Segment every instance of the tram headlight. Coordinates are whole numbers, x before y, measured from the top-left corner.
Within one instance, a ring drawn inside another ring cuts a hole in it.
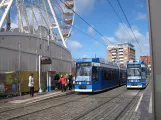
[[[91,84],[90,80],[89,82],[88,80],[87,84]]]
[[[131,82],[132,81],[128,79],[127,82]]]
[[[128,82],[134,82],[134,80],[130,79],[129,78]]]
[[[75,82],[75,84],[79,84],[79,82]]]
[[[138,79],[138,82],[141,82],[141,79]]]

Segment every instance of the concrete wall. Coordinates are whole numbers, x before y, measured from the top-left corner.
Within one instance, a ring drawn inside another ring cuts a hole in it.
[[[49,71],[51,66],[51,70],[54,70],[58,72],[70,72],[72,68],[72,57],[70,51],[69,51],[65,48],[63,46],[59,45],[53,41],[50,42],[50,48],[48,51],[48,41],[45,39],[40,40],[42,39],[39,36],[22,33],[14,33],[10,32],[6,33],[7,32],[1,32],[0,35],[0,72],[13,71],[18,71],[20,66],[20,71],[38,71],[38,56],[41,55],[50,57],[50,53],[51,54],[52,60],[52,65],[43,65],[42,68],[43,71]],[[41,45],[41,50],[40,47],[40,43]],[[20,61],[19,59],[20,57]]]
[[[153,104],[153,113],[154,117],[153,119],[157,120],[161,120],[161,113],[160,115],[161,107],[161,0],[148,0],[148,4],[149,22],[149,32],[150,38],[151,56],[152,74],[152,81],[153,99],[152,98]]]

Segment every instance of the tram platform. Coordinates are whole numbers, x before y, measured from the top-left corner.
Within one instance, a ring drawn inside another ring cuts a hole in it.
[[[46,92],[40,93],[36,92],[38,93],[34,93],[34,97],[30,97],[30,96],[29,94],[21,96],[17,96],[3,99],[0,100],[0,105],[4,104],[5,103],[21,104],[28,104],[44,100],[49,99],[54,97],[58,97],[70,94],[71,94],[75,91],[67,90],[66,92],[56,91]]]
[[[151,82],[150,82],[146,89],[140,92],[134,99],[126,108],[120,115],[117,120],[151,120],[153,119],[152,106],[152,97]]]

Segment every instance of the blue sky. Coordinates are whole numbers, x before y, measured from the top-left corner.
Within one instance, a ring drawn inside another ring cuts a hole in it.
[[[89,26],[82,20],[76,15],[75,14],[74,26],[78,28],[84,32],[95,38],[97,41],[93,40],[93,39],[77,30],[77,29],[73,28],[71,37],[67,40],[67,45],[70,50],[72,53],[73,58],[91,57],[95,57],[95,53],[97,57],[107,58],[106,57],[106,46],[111,44],[107,41],[107,39],[111,41],[113,44],[117,44],[123,42],[129,42],[135,45],[136,49],[136,58],[138,59],[140,55],[149,55],[149,40],[147,13],[146,0],[119,0],[132,27],[134,33],[144,53],[142,53],[138,45],[134,39],[134,37],[130,30],[125,18],[117,2],[117,0],[109,0],[120,17],[123,22],[123,24],[121,23],[108,3],[107,0],[75,0],[76,4],[76,12],[82,17],[90,24],[102,34],[106,38],[104,38],[97,33],[93,28]],[[12,12],[16,14],[11,14],[12,22],[13,20],[12,26],[18,26],[16,25],[17,19],[16,12]],[[39,23],[41,23],[39,12],[36,7],[34,9]],[[29,11],[29,19],[32,19],[31,12],[30,8],[27,8],[27,11]],[[16,7],[13,7],[16,5],[15,2],[12,8],[11,9],[12,11],[16,11]],[[55,11],[58,12],[57,8]],[[54,1],[52,1],[53,3],[54,5]],[[60,14],[60,12],[56,14]],[[0,13],[2,12],[1,10]],[[1,13],[0,16],[2,15]],[[126,30],[125,28],[126,25]]]
[[[132,27],[134,33],[144,53],[145,54],[141,53],[141,51],[133,37],[132,32],[130,36],[124,26],[127,26],[127,29],[130,33],[130,30],[125,18],[121,10],[118,5],[117,0],[110,0],[111,4],[112,4],[122,20],[125,25],[121,24],[121,23],[106,0],[76,0],[76,12],[95,28],[100,32],[113,43],[116,44],[122,42],[129,42],[135,45],[136,47],[136,55],[137,59],[138,59],[140,55],[149,55],[149,45],[148,28],[147,11],[146,4],[146,0],[119,0]],[[108,41],[101,36],[95,31],[90,27],[76,15],[75,17],[74,26],[94,37],[98,41],[95,41],[89,37],[84,34],[73,28],[72,32],[72,36],[68,39],[67,43],[68,47],[71,51],[74,58],[91,57],[95,57],[95,53],[97,57],[101,57],[106,58],[106,46],[104,45],[110,45]]]

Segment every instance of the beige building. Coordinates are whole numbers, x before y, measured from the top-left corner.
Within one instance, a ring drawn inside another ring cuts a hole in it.
[[[129,43],[122,43],[124,44],[120,44],[112,46],[108,46],[107,51],[107,57],[108,61],[116,62],[120,62],[120,63],[125,65],[126,63],[126,61],[131,60],[135,60],[135,46]]]

